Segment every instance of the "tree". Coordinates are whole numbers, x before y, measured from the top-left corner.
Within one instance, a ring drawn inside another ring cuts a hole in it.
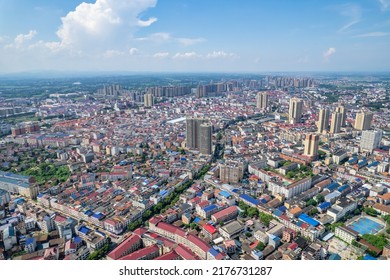
[[[306,202],[306,207],[309,206],[317,206],[317,201],[313,199],[311,199]]]
[[[262,242],[260,240],[256,247],[257,250],[262,251],[265,249],[265,244]]]
[[[289,180],[290,179],[294,178],[295,174],[293,171],[289,171],[286,176]]]
[[[363,237],[364,241],[365,240],[372,245],[380,249],[384,249],[382,248],[389,243],[389,242],[384,234],[373,235],[369,234],[364,234]]]
[[[247,212],[249,217],[253,218],[254,216],[258,216],[259,211],[255,208],[251,208],[253,207],[249,208]]]
[[[363,209],[365,210],[364,211],[367,215],[375,217],[379,214],[376,210],[372,208],[367,207]]]
[[[317,214],[319,212],[317,208],[314,208],[310,210],[308,214],[311,216],[313,216]]]
[[[316,201],[317,199],[318,203],[321,203],[325,201],[324,198],[324,196],[320,194],[319,193],[316,197]]]

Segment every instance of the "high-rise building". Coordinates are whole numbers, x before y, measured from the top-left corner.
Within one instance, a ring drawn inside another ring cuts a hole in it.
[[[341,123],[341,127],[345,127],[346,117],[346,111],[344,106],[343,105],[339,105],[341,106],[336,107],[336,112],[341,113],[342,115]]]
[[[256,98],[257,103],[257,108],[259,109],[266,110],[268,106],[268,103],[269,97],[267,92],[258,92]]]
[[[190,149],[199,149],[200,147],[200,134],[201,136],[200,128],[201,124],[202,124],[207,121],[205,119],[187,118],[186,125],[186,134],[187,148]]]
[[[330,112],[328,109],[324,108],[325,109],[320,109],[319,115],[318,126],[318,133],[322,133],[324,131],[328,131],[329,129],[329,120]]]
[[[362,134],[360,145],[361,149],[365,151],[369,151],[372,152],[375,148],[379,147],[383,135],[383,131],[378,129],[379,130],[371,130],[363,131]]]
[[[296,98],[292,98],[290,99],[289,112],[289,123],[293,124],[301,122],[302,113],[303,101],[300,99]]]
[[[331,121],[330,132],[332,134],[340,133],[341,129],[342,117],[342,113],[337,112],[333,112],[331,117]]]
[[[319,140],[319,136],[314,134],[307,134],[305,139],[304,146],[304,155],[311,156],[313,156],[314,157],[318,155]]]
[[[146,93],[144,96],[144,106],[147,107],[152,107],[154,104],[154,98],[152,94],[150,93]]]
[[[362,111],[364,112],[357,113],[355,121],[355,129],[360,130],[369,130],[371,127],[371,123],[373,118],[373,114],[374,113]]]
[[[201,124],[200,125],[200,134],[199,149],[201,154],[211,154],[212,152],[212,126],[209,124],[203,123]]]
[[[244,170],[244,166],[243,163],[239,162],[234,162],[233,161],[222,164],[219,165],[219,171],[220,179],[222,182],[229,183],[238,183],[243,177]]]

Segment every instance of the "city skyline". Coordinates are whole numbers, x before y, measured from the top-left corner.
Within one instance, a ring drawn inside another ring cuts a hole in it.
[[[337,1],[301,1],[297,2],[279,1],[270,2],[260,1],[225,1],[224,5],[202,1],[131,0],[127,1],[109,0],[57,2],[42,0],[32,2],[24,0],[12,1],[0,0],[0,63],[1,73],[40,71],[94,71],[175,72],[253,72],[278,71],[388,71],[389,54],[390,0],[370,1],[355,1],[341,4]]]

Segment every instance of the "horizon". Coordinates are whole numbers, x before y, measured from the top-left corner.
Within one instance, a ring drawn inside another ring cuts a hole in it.
[[[366,0],[343,3],[333,0],[324,3],[320,1],[227,1],[223,4],[202,0],[196,2],[187,0],[90,0],[86,1],[72,0],[66,2],[43,0],[30,1],[26,0],[0,1],[0,67],[3,75],[28,72],[71,71],[91,72],[216,73],[311,72],[390,72],[390,31],[390,2],[386,0]]]

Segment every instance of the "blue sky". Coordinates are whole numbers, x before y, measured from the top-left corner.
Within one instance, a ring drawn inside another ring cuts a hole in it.
[[[85,71],[115,71],[242,72],[291,71],[390,71],[390,0],[333,1],[307,0],[303,1],[277,0],[273,1],[257,0],[226,0],[222,1],[202,0],[102,0],[84,1],[68,0],[64,1],[42,0],[0,0],[0,72],[14,72],[44,70]]]

